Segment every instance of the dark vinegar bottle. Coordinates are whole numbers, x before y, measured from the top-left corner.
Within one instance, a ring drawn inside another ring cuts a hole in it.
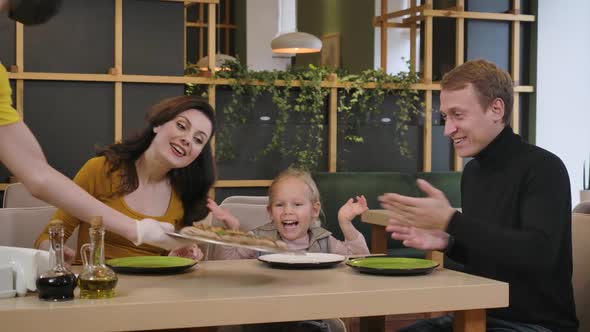
[[[61,301],[72,300],[74,297],[74,290],[76,286],[76,276],[64,266],[64,250],[63,250],[64,236],[63,222],[60,220],[54,220],[50,222],[49,230],[50,246],[50,265],[51,269],[43,273],[37,278],[36,283],[39,299],[50,301]]]

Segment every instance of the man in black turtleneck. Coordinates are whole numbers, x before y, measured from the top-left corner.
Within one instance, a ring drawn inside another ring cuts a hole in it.
[[[509,283],[509,307],[488,310],[487,331],[554,332],[576,332],[578,328],[572,289],[571,198],[568,173],[561,160],[552,153],[523,141],[509,126],[513,102],[513,86],[509,74],[486,60],[474,60],[457,67],[445,75],[441,83],[440,110],[445,120],[445,135],[451,139],[458,156],[474,158],[464,167],[461,184],[462,213],[453,209],[443,193],[423,180],[418,180],[417,185],[427,195],[423,199],[388,193],[380,197],[382,206],[390,211],[391,220],[387,230],[392,232],[392,238],[402,240],[405,246],[428,250],[440,250],[454,260],[463,264],[466,272]],[[401,331],[452,331],[452,315],[419,322]]]

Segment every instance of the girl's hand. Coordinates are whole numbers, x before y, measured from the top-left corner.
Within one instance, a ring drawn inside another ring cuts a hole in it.
[[[204,255],[200,248],[195,244],[192,244],[192,245],[185,247],[175,249],[169,252],[168,256],[172,256],[181,257],[187,258],[199,261],[203,259]]]
[[[64,263],[68,269],[69,268],[70,268],[75,259],[76,253],[77,252],[73,249],[64,244],[63,246],[64,258]],[[40,250],[44,250],[49,251],[50,244],[48,240],[44,240],[44,241],[40,243],[39,248]]]
[[[239,220],[226,210],[222,208],[212,199],[207,199],[207,206],[215,218],[216,218],[224,222],[227,228],[234,230],[238,230],[240,226]]]
[[[65,245],[63,246],[64,256],[64,262],[66,266],[66,267],[70,268],[75,259],[76,253],[77,252],[73,249]]]
[[[366,199],[363,194],[360,196],[356,196],[356,203],[352,197],[340,208],[338,214],[338,218],[339,222],[345,222],[349,223],[357,216],[368,210]]]

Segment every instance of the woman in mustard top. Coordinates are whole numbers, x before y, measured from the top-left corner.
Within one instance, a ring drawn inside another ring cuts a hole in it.
[[[210,139],[214,132],[214,110],[203,98],[192,96],[179,96],[164,100],[153,106],[147,116],[148,126],[137,135],[118,143],[110,145],[98,152],[98,156],[89,160],[80,170],[73,181],[106,205],[134,219],[143,219],[147,218],[170,224],[170,231],[206,217],[208,213],[206,205],[208,192],[215,180],[215,170],[210,143]],[[144,255],[159,255],[167,253],[159,248],[145,244],[139,246],[117,234],[108,231],[105,236],[105,258]],[[89,225],[62,210],[58,210],[53,219],[63,219],[67,238],[79,226],[78,248],[89,240],[88,230]],[[189,243],[186,247],[174,250],[170,254],[198,259],[202,258],[202,253],[196,245]],[[38,247],[44,249],[48,248],[48,234],[47,227],[34,244]],[[74,257],[74,251],[68,248],[65,253],[70,263]]]

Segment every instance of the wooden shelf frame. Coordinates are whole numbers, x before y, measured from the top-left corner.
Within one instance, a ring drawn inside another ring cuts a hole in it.
[[[443,9],[432,9],[432,3],[428,1],[423,5],[414,5],[409,8],[387,13],[383,13],[373,18],[373,26],[379,27],[384,23],[391,23],[400,27],[410,27],[410,24],[424,20],[428,17],[438,17],[455,18],[485,20],[508,21],[519,22],[535,22],[536,18],[534,15],[530,15],[520,14],[520,10],[519,5],[513,5],[513,9],[508,13],[475,12],[464,10],[464,5],[457,5],[451,8]],[[390,19],[402,17],[402,22],[388,22]]]
[[[112,82],[131,83],[164,84],[188,84],[215,85],[231,85],[235,83],[235,79],[226,79],[210,77],[184,76],[133,75],[117,74],[88,74],[66,73],[46,73],[36,72],[18,73],[8,72],[9,79],[18,80],[38,80],[71,81]],[[324,88],[349,88],[353,85],[349,82],[343,82],[336,80],[326,80],[321,82],[320,86]],[[419,83],[411,86],[412,89],[421,90],[440,90],[440,83],[436,82],[430,83]],[[535,91],[533,86],[524,85],[522,86],[515,86],[515,91],[520,92],[531,93]],[[290,86],[294,87],[298,87],[307,82],[295,80],[291,82]],[[399,89],[399,84],[383,84],[384,88]],[[253,81],[248,83],[250,85],[264,85],[268,83],[260,81]],[[284,86],[287,84],[282,80],[277,80],[273,84],[277,86]],[[366,88],[375,88],[377,83],[367,83],[362,86]]]
[[[510,72],[515,85],[513,111],[511,121],[514,131],[518,134],[520,125],[519,108],[519,99],[520,93],[530,93],[534,91],[534,86],[520,86],[521,41],[520,36],[520,27],[522,23],[536,22],[536,16],[521,14],[520,0],[511,0],[511,10],[507,13],[497,13],[465,11],[465,5],[464,0],[457,0],[452,8],[442,9],[433,9],[432,0],[424,0],[423,5],[418,5],[416,0],[411,0],[409,8],[388,12],[388,0],[381,0],[381,10],[380,15],[374,17],[372,21],[373,26],[381,28],[380,33],[381,46],[380,59],[381,68],[387,72],[387,34],[388,28],[410,28],[410,63],[412,69],[416,68],[417,58],[416,52],[417,28],[424,29],[424,56],[422,60],[423,74],[422,82],[432,88],[432,67],[433,55],[432,50],[433,36],[432,32],[433,26],[433,18],[437,17],[454,18],[456,23],[455,66],[461,65],[464,61],[465,33],[465,19],[480,20],[511,21]],[[432,170],[432,90],[440,90],[440,85],[435,89],[425,89],[424,130],[423,134],[424,142],[422,170],[427,172]],[[461,172],[463,163],[462,159],[454,152],[453,170]],[[388,22],[393,18],[401,19],[401,22]]]
[[[123,108],[122,104],[124,83],[191,84],[208,85],[209,101],[214,106],[216,100],[215,89],[216,85],[231,85],[236,81],[229,79],[220,79],[213,77],[140,75],[129,75],[124,73],[122,54],[123,43],[122,32],[123,27],[122,0],[113,0],[115,4],[115,37],[114,68],[105,68],[105,74],[27,72],[24,67],[23,36],[23,25],[16,22],[16,62],[8,74],[9,79],[16,80],[16,109],[24,115],[23,95],[24,91],[23,84],[25,80],[73,81],[90,82],[114,82],[115,96],[114,108],[115,120],[114,140],[119,141],[122,137]],[[387,0],[382,0],[382,16],[387,18],[375,17],[373,23],[386,28],[381,30],[382,45],[386,45],[388,28],[409,28],[411,39],[410,49],[412,68],[416,68],[416,51],[417,29],[432,29],[432,18],[438,15],[455,18],[457,35],[456,50],[456,66],[464,62],[464,19],[491,19],[512,21],[512,32],[511,73],[515,81],[515,111],[518,106],[518,97],[520,93],[531,93],[535,90],[533,86],[519,85],[520,43],[520,22],[531,22],[535,19],[529,15],[511,14],[495,14],[491,16],[486,15],[458,14],[464,7],[464,0],[456,0],[456,5],[453,10],[444,10],[442,14],[432,9],[432,0],[426,0],[424,5],[416,6],[416,0],[411,0],[411,8],[393,13],[387,13]],[[432,159],[432,92],[441,90],[439,82],[432,82],[432,31],[425,40],[426,59],[422,62],[425,66],[425,75],[421,82],[411,87],[425,92],[425,124],[423,134],[425,141],[422,169],[426,171],[431,171]],[[321,82],[321,87],[330,89],[328,119],[328,172],[337,172],[337,97],[338,89],[351,87],[349,82],[341,82],[335,78]],[[215,183],[215,188],[246,188],[269,187],[271,179],[220,180]],[[220,24],[207,25],[209,68],[214,68],[214,55],[216,47],[215,28]],[[185,7],[200,3],[208,6],[209,22],[216,22],[216,10],[219,0],[206,0],[192,1],[184,0]],[[387,48],[381,47],[381,67],[386,70]],[[388,22],[389,18],[406,16],[407,23],[396,23]],[[460,172],[462,163],[461,158],[455,157],[454,169]],[[513,0],[512,12],[519,13],[518,0]],[[278,86],[284,86],[286,82],[278,80],[273,83]],[[295,81],[290,84],[296,87],[306,83]],[[365,84],[364,88],[374,88],[376,84]],[[262,82],[251,82],[247,84],[258,85],[267,84]],[[516,111],[512,123],[518,123]],[[8,185],[0,183],[0,191]],[[394,83],[387,88],[398,88]],[[171,0],[171,2],[184,2]]]
[[[205,20],[204,14],[207,1],[200,0],[192,2],[185,1],[184,28],[184,60],[185,68],[187,68],[188,60],[193,63],[197,63],[205,54],[204,49],[210,50],[211,44],[204,45],[204,30],[206,27],[209,32],[209,22],[213,22],[216,32],[225,36],[223,45],[218,45],[213,47],[214,53],[222,53],[228,55],[235,56],[234,52],[231,52],[230,35],[230,31],[236,32],[238,25],[230,23],[230,14],[233,4],[232,0],[214,0],[214,4],[219,5],[224,4],[224,13],[217,12],[222,21],[218,22],[216,14],[211,21],[211,15]],[[198,28],[198,45],[196,55],[196,59],[187,59],[187,30],[190,28]],[[198,13],[198,17],[197,21],[189,21],[187,12],[190,7],[199,4]],[[210,40],[210,38],[216,39],[216,33],[212,34],[208,34],[207,39]],[[220,52],[215,52],[217,46]]]

